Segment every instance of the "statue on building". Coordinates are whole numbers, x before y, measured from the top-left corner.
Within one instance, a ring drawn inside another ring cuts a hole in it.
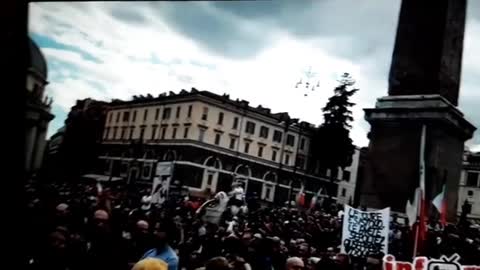
[[[25,116],[26,120],[25,133],[26,131],[25,144],[25,170],[28,177],[40,169],[42,165],[46,144],[46,138],[48,123],[55,117],[50,111],[50,107],[52,100],[48,101],[48,97],[44,97],[45,86],[48,84],[47,77],[47,64],[45,58],[36,44],[27,36],[26,41],[28,44],[28,67],[26,71],[26,89],[27,95]]]

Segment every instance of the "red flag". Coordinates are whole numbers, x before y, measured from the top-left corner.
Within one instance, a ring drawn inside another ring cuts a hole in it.
[[[305,204],[305,198],[304,187],[302,184],[301,188],[296,196],[296,200],[297,206],[299,206],[303,207]]]

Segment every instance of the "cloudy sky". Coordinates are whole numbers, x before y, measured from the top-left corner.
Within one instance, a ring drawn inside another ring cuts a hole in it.
[[[363,119],[362,108],[374,107],[376,98],[387,94],[387,78],[401,0],[377,1],[331,0],[302,1],[276,0],[271,1],[197,2],[137,2],[35,3],[30,5],[30,35],[41,48],[48,61],[50,83],[46,93],[54,98],[53,112],[56,116],[49,128],[49,136],[62,126],[67,113],[76,100],[89,97],[100,100],[129,99],[134,95],[150,93],[155,96],[166,91],[176,92],[193,87],[221,94],[229,93],[231,97],[249,100],[253,106],[260,105],[271,108],[273,112],[287,111],[294,117],[316,124],[322,123],[321,108],[330,96],[340,73],[349,72],[354,77],[360,90],[353,99],[357,104],[354,110],[355,121],[351,135],[358,146],[366,146],[369,126]],[[476,89],[480,82],[480,53],[473,51],[480,46],[480,1],[470,1],[468,9],[460,103],[460,107],[470,121],[480,128],[480,110],[474,107],[480,103],[480,92]],[[294,87],[296,83],[310,66],[321,86],[305,97],[305,91]],[[480,150],[480,134],[467,143],[473,149]]]

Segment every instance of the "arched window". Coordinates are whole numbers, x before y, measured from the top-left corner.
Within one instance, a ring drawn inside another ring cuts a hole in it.
[[[162,161],[163,159],[163,157],[164,153],[159,150],[155,150],[154,153],[154,158],[159,161]]]
[[[212,192],[216,192],[219,174],[221,169],[222,169],[222,163],[219,158],[212,156],[210,156],[205,159],[204,164],[206,167],[204,170],[202,182],[202,189],[205,190],[209,189]]]
[[[247,193],[248,187],[249,178],[252,176],[252,172],[250,167],[247,165],[241,164],[237,166],[234,171],[234,177],[233,181],[235,182],[239,182],[243,183],[245,193]]]
[[[176,151],[174,150],[169,150],[164,154],[163,159],[163,161],[175,161],[176,159]]]
[[[145,152],[143,156],[143,159],[153,159],[155,158],[155,154],[153,150],[149,150]]]
[[[261,199],[271,202],[273,202],[274,201],[275,189],[278,177],[276,173],[269,171],[268,172],[264,174],[263,179],[264,180],[263,184],[262,189]]]
[[[205,166],[212,167],[218,169],[222,169],[222,164],[219,158],[211,156],[210,156],[205,160],[204,164]]]
[[[241,177],[247,177],[247,178],[251,177],[251,170],[249,166],[247,165],[239,164],[235,169],[235,174]]]

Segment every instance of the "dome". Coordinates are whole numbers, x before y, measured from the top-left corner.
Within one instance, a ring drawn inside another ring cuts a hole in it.
[[[28,40],[29,44],[28,61],[28,70],[30,70],[34,72],[38,75],[42,77],[42,79],[47,80],[47,65],[45,57],[44,57],[39,48],[29,36]]]

